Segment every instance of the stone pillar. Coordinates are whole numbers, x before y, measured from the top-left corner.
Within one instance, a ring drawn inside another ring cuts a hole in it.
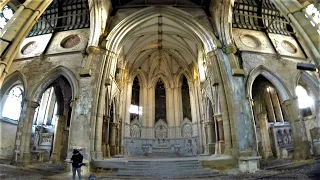
[[[105,118],[106,124],[106,138],[105,136],[106,140],[106,156],[107,158],[111,157],[110,152],[110,146],[109,142],[110,136],[109,137],[110,133],[110,116],[106,116]]]
[[[302,129],[306,129],[302,127],[304,124],[300,115],[300,111],[298,107],[298,101],[296,96],[294,99],[289,99],[283,102],[283,103],[290,118],[290,122],[294,147],[293,158],[295,160],[303,160],[311,158],[309,144],[306,137],[306,132]]]
[[[273,157],[270,140],[269,131],[268,127],[267,114],[263,113],[259,114],[258,115],[258,119],[260,123],[260,128],[262,139],[263,154],[262,155],[264,159],[269,159],[267,158]]]
[[[218,128],[217,126],[218,134],[218,152],[216,152],[221,154],[224,153],[225,149],[224,133],[223,120],[222,115],[220,114],[216,115],[215,114],[215,118],[217,123]]]
[[[101,85],[104,87],[101,87],[100,94],[99,93],[98,107],[96,119],[95,136],[95,158],[97,159],[101,159],[103,158],[102,149],[102,136],[103,120],[103,116],[105,108],[106,87],[104,84],[103,84]]]
[[[110,155],[112,156],[116,155],[116,140],[117,136],[116,138],[117,134],[117,123],[113,122],[110,122],[110,127],[111,125],[110,132]]]
[[[216,136],[215,135],[215,131],[214,122],[213,121],[207,122],[206,121],[207,132],[208,138],[207,136],[208,140],[207,142],[208,142],[207,146],[209,147],[207,147],[209,155],[210,154],[214,154],[215,152],[215,144],[216,146],[215,140]]]
[[[32,131],[33,119],[35,113],[35,109],[39,106],[39,103],[32,101],[26,100],[25,103],[27,108],[25,114],[23,121],[22,119],[23,124],[21,128],[21,130],[19,126],[18,130],[23,132],[21,133],[18,132],[18,135],[21,134],[20,139],[21,140],[17,139],[16,146],[17,144],[17,147],[20,142],[21,144],[20,156],[22,156],[22,163],[23,165],[27,165],[31,163],[31,157],[30,150],[31,143],[30,145]]]
[[[281,108],[279,101],[279,99],[276,91],[272,88],[270,88],[270,90],[271,98],[275,113],[276,117],[276,121],[279,122],[284,122]]]
[[[24,3],[24,4],[20,6],[11,19],[9,24],[3,28],[0,32],[0,60],[1,58],[0,65],[0,87],[1,87],[5,77],[10,67],[15,56],[19,49],[18,47],[20,46],[24,39],[37,21],[46,8],[48,7],[52,0],[33,1],[29,0]]]
[[[53,148],[51,158],[53,162],[60,162],[61,158],[60,159],[61,149],[62,137],[63,133],[66,123],[66,117],[62,115],[58,115],[57,124],[56,124],[54,140]]]
[[[167,117],[167,122],[169,127],[173,127],[175,125],[174,112],[175,111],[174,106],[173,89],[170,87],[166,87],[166,107],[167,115],[166,119]],[[174,137],[174,135],[170,133],[172,133],[173,132],[169,132],[169,137]]]
[[[276,117],[274,112],[273,105],[270,95],[270,92],[267,91],[265,95],[265,99],[266,107],[268,113],[267,114],[268,120],[271,122],[276,122]]]

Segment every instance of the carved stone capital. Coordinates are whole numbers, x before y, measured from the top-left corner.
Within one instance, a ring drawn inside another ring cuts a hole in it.
[[[231,44],[226,46],[223,48],[223,49],[226,54],[232,54],[230,53],[235,54],[237,51],[237,47],[235,45]]]

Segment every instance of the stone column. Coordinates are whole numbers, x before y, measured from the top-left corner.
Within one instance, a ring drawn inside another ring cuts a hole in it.
[[[274,112],[273,105],[270,95],[270,92],[267,91],[265,95],[265,99],[266,107],[268,113],[267,114],[268,120],[271,122],[276,122],[276,117]]]
[[[57,124],[56,124],[54,141],[52,153],[51,158],[53,162],[60,162],[61,158],[60,159],[61,149],[62,137],[63,133],[66,123],[66,117],[62,115],[58,115]]]
[[[267,158],[273,157],[270,140],[269,131],[268,127],[267,114],[263,113],[259,114],[258,115],[258,119],[260,123],[260,128],[262,139],[263,154],[261,155],[265,158],[263,159],[269,159]]]
[[[116,144],[117,128],[117,123],[113,122],[110,122],[111,129],[110,130],[110,155],[112,156],[116,155]]]
[[[302,130],[306,128],[300,127],[304,125],[304,124],[300,115],[300,111],[298,107],[298,101],[296,96],[294,99],[289,99],[283,102],[283,103],[290,118],[290,121],[292,136],[294,146],[293,159],[296,160],[302,160],[311,158],[309,145],[308,143],[306,133],[306,132]]]
[[[102,136],[103,120],[103,116],[105,108],[106,87],[104,84],[101,85],[104,87],[101,87],[98,104],[98,107],[96,119],[95,136],[95,158],[97,159],[101,159],[103,158],[102,149]]]
[[[109,137],[110,133],[110,116],[106,116],[105,118],[106,124],[106,138],[105,136],[106,140],[106,156],[107,158],[111,157],[110,152],[110,146],[109,142],[110,136]]]
[[[208,122],[206,122],[207,132],[208,138],[207,136],[208,140],[208,145],[207,143],[208,148],[206,149],[208,149],[208,153],[210,154],[214,154],[215,152],[215,145],[216,143],[214,141],[216,136],[215,135],[215,131],[214,122],[212,121]]]
[[[30,150],[31,143],[30,145],[32,131],[33,119],[35,113],[35,109],[39,106],[39,103],[37,102],[26,100],[25,103],[27,108],[25,114],[23,121],[22,130],[19,126],[19,132],[21,130],[22,131],[20,138],[20,140],[17,139],[21,144],[20,156],[22,156],[22,163],[23,165],[27,165],[31,163],[31,157]],[[16,142],[16,146],[17,145],[20,143]],[[18,133],[19,135],[20,133],[18,132]]]
[[[225,149],[224,130],[223,123],[223,119],[221,114],[217,114],[219,115],[215,115],[215,118],[217,123],[218,129],[217,127],[218,133],[218,144],[219,142],[218,148],[218,152],[216,152],[221,154],[224,153]]]
[[[175,111],[174,106],[173,89],[170,87],[166,87],[166,104],[167,118],[166,116],[167,120],[168,126],[171,127],[175,126],[174,111]],[[173,137],[173,134],[171,134],[173,132],[169,132],[170,134],[169,134],[170,136],[168,137]]]
[[[272,88],[270,88],[270,91],[272,103],[275,111],[276,119],[277,122],[284,122],[281,108],[278,97],[277,92]]]
[[[0,87],[1,87],[5,77],[10,67],[15,56],[19,49],[18,47],[20,46],[24,39],[37,21],[46,8],[48,7],[52,0],[33,1],[29,0],[24,3],[24,4],[20,6],[11,19],[9,24],[3,28],[0,32],[0,60],[1,58],[0,65]]]

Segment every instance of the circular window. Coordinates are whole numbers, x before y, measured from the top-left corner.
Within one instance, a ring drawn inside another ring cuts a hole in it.
[[[33,41],[28,43],[22,48],[21,53],[24,55],[30,54],[32,52],[37,48],[38,44],[37,42]]]
[[[260,42],[259,39],[254,36],[246,34],[244,36],[243,34],[240,38],[241,42],[246,46],[252,48],[256,48],[260,46]]]
[[[64,48],[71,48],[79,44],[81,41],[80,37],[77,35],[71,35],[62,40],[60,45]]]
[[[297,52],[297,49],[291,42],[284,40],[281,42],[281,46],[288,52],[294,54]]]

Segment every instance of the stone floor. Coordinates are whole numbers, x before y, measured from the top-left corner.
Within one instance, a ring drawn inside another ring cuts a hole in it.
[[[255,179],[271,179],[292,180],[290,179],[299,180],[308,180],[306,179],[319,180],[320,178],[320,159],[314,159],[312,160],[296,162],[292,162],[289,160],[276,160],[272,162],[268,162],[261,170],[253,174],[240,173],[237,169],[231,169],[227,171],[217,174],[212,177],[200,178],[199,179],[223,179],[221,180],[246,179],[252,180]],[[11,180],[62,180],[71,179],[70,174],[64,173],[62,167],[48,163],[40,164],[36,164],[23,168],[9,165],[7,160],[0,159],[0,179]],[[125,177],[120,178],[114,174],[110,172],[105,171],[103,172],[96,172],[98,179],[146,179],[148,178]],[[187,179],[198,179],[194,177],[190,177]],[[154,177],[149,179],[155,179]]]

